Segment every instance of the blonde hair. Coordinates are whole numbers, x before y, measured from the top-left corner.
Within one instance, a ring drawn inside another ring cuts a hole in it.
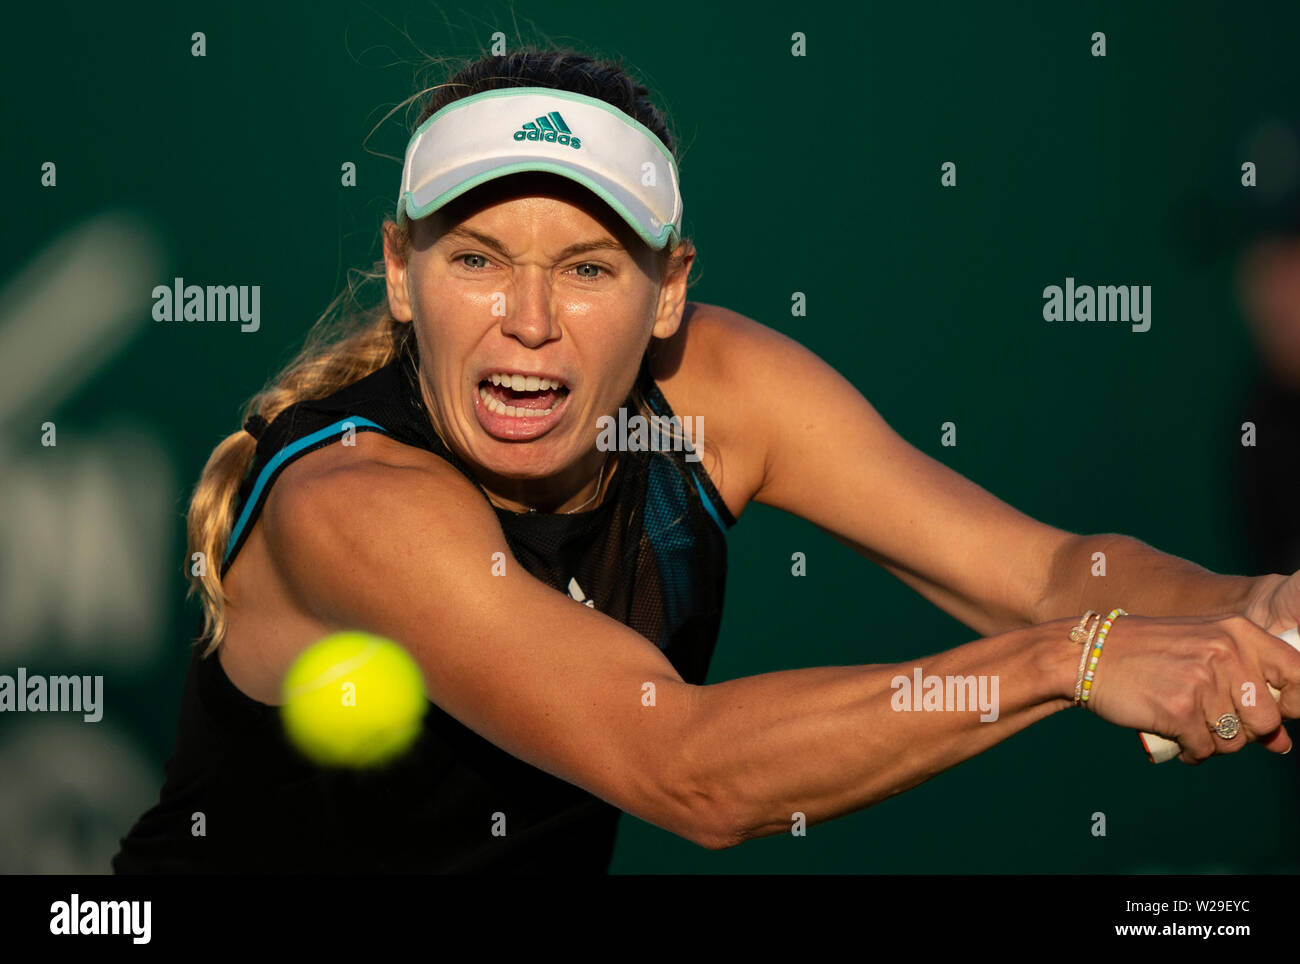
[[[360,309],[360,293],[368,283],[384,279],[383,262],[378,262],[371,271],[352,271],[347,286],[316,321],[297,355],[244,406],[240,426],[256,413],[269,422],[294,403],[326,397],[388,364],[401,352],[413,326],[393,317],[386,300],[369,310]],[[201,552],[203,565],[188,568],[189,598],[197,594],[202,600],[204,620],[200,641],[208,641],[203,656],[210,655],[224,640],[228,625],[227,600],[220,573],[235,519],[239,490],[254,460],[257,440],[241,427],[218,444],[205,464],[191,499],[187,515],[188,557]],[[394,234],[403,258],[409,251],[409,234],[403,224]]]

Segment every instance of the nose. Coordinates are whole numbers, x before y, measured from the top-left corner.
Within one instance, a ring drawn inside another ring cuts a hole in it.
[[[505,316],[502,321],[501,329],[504,334],[515,338],[530,348],[535,348],[559,336],[559,328],[554,319],[552,291],[548,272],[539,265],[520,266],[514,271],[512,289],[506,293]]]

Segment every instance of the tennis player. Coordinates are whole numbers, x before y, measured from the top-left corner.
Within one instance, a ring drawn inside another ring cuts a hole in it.
[[[249,405],[244,429],[221,442],[208,461],[189,508],[190,549],[215,563],[193,579],[205,616],[185,683],[177,737],[159,802],[130,831],[113,863],[116,871],[606,871],[622,810],[714,850],[847,814],[909,789],[1054,713],[1079,704],[1114,724],[1176,739],[1188,764],[1256,742],[1279,754],[1292,748],[1282,720],[1300,715],[1300,656],[1272,635],[1296,624],[1300,606],[1297,576],[1223,577],[1119,535],[1080,536],[1037,523],[904,442],[832,366],[778,333],[731,311],[687,300],[694,247],[680,235],[683,203],[669,128],[643,88],[615,65],[560,50],[530,50],[471,63],[434,90],[406,152],[396,219],[383,225],[387,301],[347,339],[312,345]],[[921,662],[792,670],[704,685],[723,610],[727,532],[752,500],[787,510],[836,535],[982,637]],[[318,769],[286,744],[276,709],[286,668],[312,642],[351,628],[398,640],[421,665],[432,705],[415,748],[380,771]],[[922,693],[899,697],[914,678],[997,680],[996,710],[923,704]],[[635,414],[695,437],[653,448],[607,428]],[[1093,552],[1106,552],[1109,576],[1092,576]],[[753,201],[781,217],[779,192]]]

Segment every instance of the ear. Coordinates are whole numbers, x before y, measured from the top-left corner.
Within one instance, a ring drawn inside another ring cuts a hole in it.
[[[401,249],[399,230],[395,222],[389,221],[383,225],[383,243],[388,303],[391,314],[397,321],[410,322],[413,318],[410,296],[407,285],[407,267],[406,258]],[[408,231],[413,229],[408,221]]]
[[[687,282],[696,252],[692,242],[683,241],[674,251],[660,288],[656,312],[656,320],[652,332],[654,338],[665,339],[675,334],[681,323],[687,298]]]

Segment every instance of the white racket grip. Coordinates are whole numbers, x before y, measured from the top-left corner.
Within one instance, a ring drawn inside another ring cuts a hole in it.
[[[1175,758],[1180,754],[1181,748],[1178,743],[1160,736],[1145,732],[1140,732],[1139,736],[1148,756],[1152,763],[1163,763]],[[1300,635],[1295,628],[1291,628],[1278,637],[1300,652]],[[1270,684],[1266,684],[1271,694],[1276,701],[1280,696],[1280,692]]]

